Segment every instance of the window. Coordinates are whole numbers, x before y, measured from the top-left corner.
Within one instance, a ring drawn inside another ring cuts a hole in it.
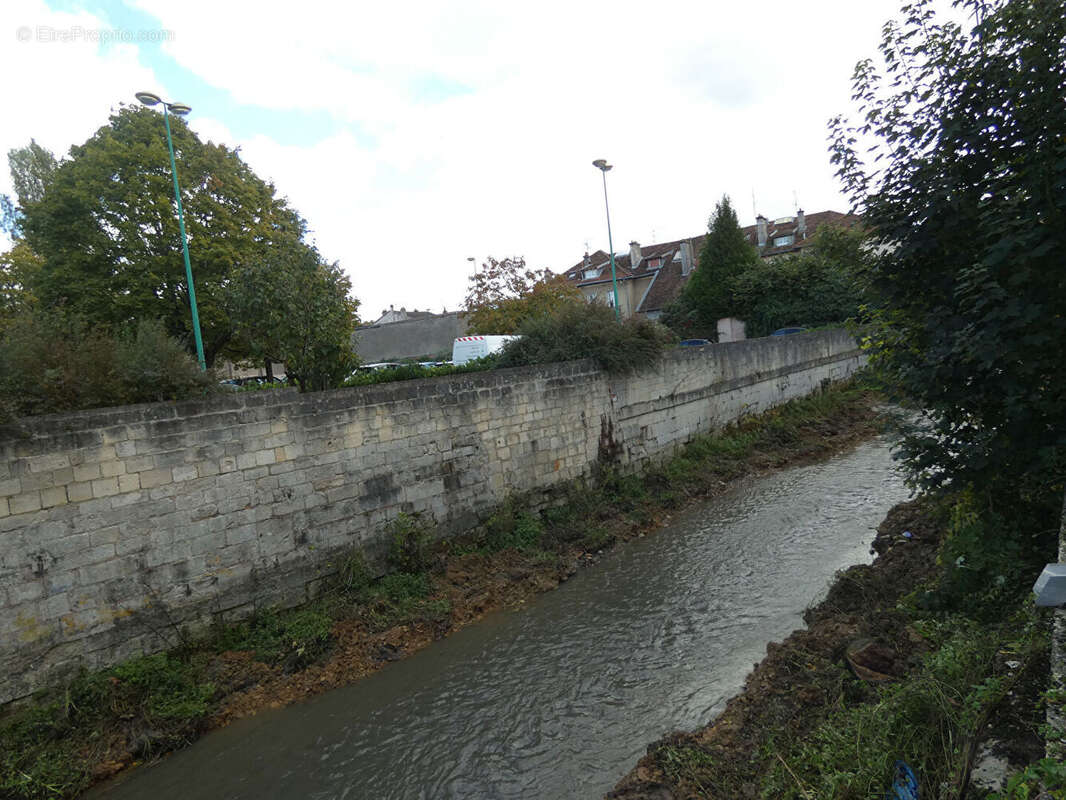
[[[595,278],[599,276],[599,268],[595,269],[589,269],[585,270],[583,274],[583,278],[587,280]]]
[[[647,269],[654,269],[658,268],[662,266],[663,259],[660,257],[649,258],[647,265]]]
[[[778,236],[773,239],[773,246],[778,247],[793,244],[795,237],[791,234]]]

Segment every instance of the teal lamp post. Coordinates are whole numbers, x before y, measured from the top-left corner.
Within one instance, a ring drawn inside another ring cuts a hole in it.
[[[609,239],[610,259],[612,278],[615,313],[616,319],[620,319],[620,311],[617,282],[615,262],[611,232],[609,213],[609,206],[607,198],[606,176],[606,172],[613,168],[608,164],[605,159],[598,159],[592,162],[594,166],[601,170],[603,174],[603,181],[608,234]]]
[[[163,101],[159,96],[149,92],[138,92],[135,96],[145,106],[163,105],[164,117],[171,168],[181,236],[194,336],[198,360],[201,370],[207,370],[203,347],[193,279],[185,229],[182,204],[176,168],[176,164],[169,121],[169,113],[184,115],[191,111],[190,106],[180,103]]]

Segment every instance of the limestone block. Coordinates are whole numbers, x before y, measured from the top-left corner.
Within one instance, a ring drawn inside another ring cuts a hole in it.
[[[33,491],[31,492],[25,492],[8,498],[8,502],[11,514],[14,515],[27,513],[41,509],[41,500],[39,491]]]
[[[107,478],[121,475],[126,473],[126,466],[124,462],[117,460],[101,462],[99,466],[102,478]]]
[[[36,473],[43,472],[49,472],[60,469],[66,468],[71,466],[69,454],[63,453],[56,453],[30,457],[26,459],[30,472]]]
[[[176,466],[172,468],[172,478],[175,483],[194,480],[200,476],[196,465],[184,465],[182,466]]]
[[[47,489],[43,489],[40,493],[40,500],[42,508],[48,508],[66,504],[68,500],[66,488],[62,486]]]

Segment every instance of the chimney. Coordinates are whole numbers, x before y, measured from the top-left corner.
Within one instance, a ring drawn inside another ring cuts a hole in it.
[[[686,240],[682,242],[680,246],[681,258],[681,272],[682,276],[687,276],[692,270],[693,265],[692,252],[692,243]]]
[[[797,224],[797,238],[802,239],[806,238],[806,222],[803,209],[798,209],[796,218]]]
[[[758,247],[762,248],[766,246],[768,237],[767,228],[768,220],[760,214],[756,217],[757,231],[757,241]]]
[[[635,270],[637,269],[642,259],[642,254],[641,247],[638,242],[634,241],[629,242],[630,250],[630,269]]]

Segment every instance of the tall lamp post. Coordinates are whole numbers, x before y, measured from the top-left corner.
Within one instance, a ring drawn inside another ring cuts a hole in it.
[[[192,110],[187,104],[163,101],[158,95],[148,92],[138,92],[135,96],[145,106],[163,105],[164,117],[171,168],[181,236],[194,336],[198,360],[201,370],[207,370],[203,347],[194,286],[185,227],[173,145],[169,121],[169,113],[184,115]]]
[[[603,174],[603,181],[608,232],[613,290],[615,313],[616,319],[620,319],[620,311],[617,282],[615,262],[611,232],[609,212],[609,206],[607,198],[606,173],[613,167],[607,163],[605,159],[598,159],[592,162],[594,166],[601,170]]]

